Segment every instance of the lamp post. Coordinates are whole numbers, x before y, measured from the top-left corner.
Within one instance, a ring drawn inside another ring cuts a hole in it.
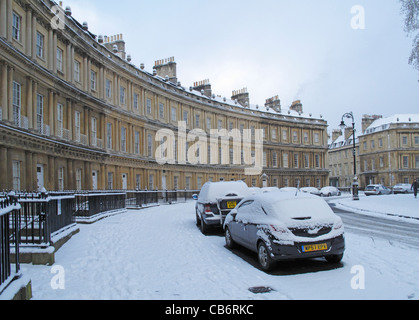
[[[357,176],[356,159],[356,146],[355,135],[356,131],[355,126],[355,120],[352,112],[348,113],[346,113],[342,116],[342,120],[340,126],[341,129],[343,130],[347,127],[344,121],[344,118],[351,119],[352,119],[353,139],[353,151],[354,171],[354,178],[352,186],[353,199],[354,201],[358,201],[359,199],[359,195],[358,190],[359,184]]]

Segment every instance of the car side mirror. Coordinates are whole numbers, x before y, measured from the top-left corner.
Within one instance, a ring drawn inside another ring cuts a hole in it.
[[[235,220],[237,215],[237,211],[233,211],[230,213],[233,219],[234,220]]]

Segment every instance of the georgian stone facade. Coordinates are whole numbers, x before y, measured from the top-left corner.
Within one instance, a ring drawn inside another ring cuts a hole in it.
[[[156,61],[152,73],[145,71],[144,64],[137,68],[126,53],[122,34],[110,37],[96,36],[89,31],[87,24],[81,24],[71,16],[71,8],[61,8],[51,1],[43,2],[32,0],[0,0],[0,189],[36,190],[41,187],[51,190],[129,189],[141,188],[196,189],[209,180],[244,180],[250,186],[262,186],[262,172],[268,175],[269,185],[286,186],[323,186],[328,183],[327,154],[327,124],[324,119],[303,113],[302,104],[298,101],[288,109],[282,110],[279,99],[268,99],[265,106],[250,105],[247,90],[234,91],[230,100],[213,94],[208,80],[199,81],[189,88],[182,87],[177,78],[175,58]],[[256,145],[257,132],[262,132],[263,148],[245,150],[236,146],[230,138],[225,147],[207,144],[190,152],[197,145],[190,133],[198,131],[210,140],[212,130],[227,133],[236,131],[244,137],[247,131],[250,144]],[[157,148],[168,141],[158,137],[161,130],[173,132],[171,161],[160,165]],[[260,157],[264,169],[254,175],[247,175],[244,170]],[[180,123],[185,126],[186,138],[180,128]],[[194,155],[199,161],[191,161]]]

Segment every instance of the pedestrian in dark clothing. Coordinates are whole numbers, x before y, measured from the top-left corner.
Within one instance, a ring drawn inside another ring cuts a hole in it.
[[[417,198],[418,191],[419,187],[419,182],[417,178],[414,183],[412,185],[411,189],[413,189],[415,198]]]

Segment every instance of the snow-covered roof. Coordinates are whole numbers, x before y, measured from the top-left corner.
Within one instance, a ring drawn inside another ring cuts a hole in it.
[[[347,139],[342,135],[341,135],[334,141],[329,141],[329,148],[331,149],[338,148],[346,146],[352,146],[353,144],[353,139],[352,135]],[[355,141],[356,144],[358,144],[360,139],[356,138]]]
[[[376,120],[365,130],[364,134],[368,134],[385,130],[389,129],[392,124],[415,124],[415,123],[419,126],[419,114],[395,114],[395,115],[385,118],[381,118]]]

